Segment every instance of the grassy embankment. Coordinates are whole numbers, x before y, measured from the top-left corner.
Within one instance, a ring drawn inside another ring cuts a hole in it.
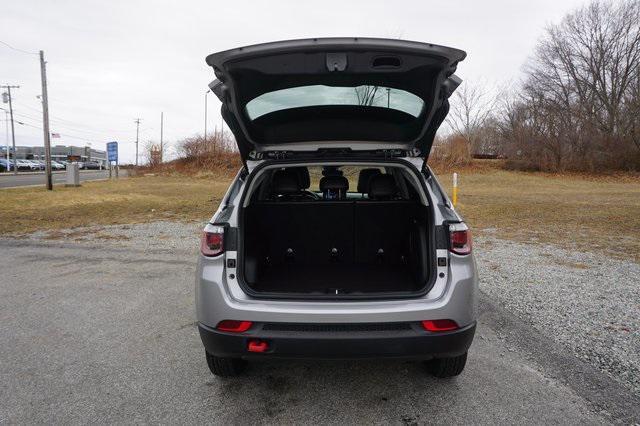
[[[611,176],[560,175],[506,171],[493,166],[491,162],[483,162],[460,170],[459,209],[476,234],[490,233],[495,236],[523,241],[556,243],[564,247],[600,252],[640,261],[640,177],[627,175]],[[52,230],[92,225],[134,223],[164,219],[171,220],[208,220],[224,193],[231,178],[172,176],[144,176],[114,181],[89,182],[78,188],[57,187],[50,193],[41,188],[2,189],[3,206],[0,210],[0,233],[24,234],[38,230]],[[449,172],[441,172],[441,181],[450,193],[451,179]]]

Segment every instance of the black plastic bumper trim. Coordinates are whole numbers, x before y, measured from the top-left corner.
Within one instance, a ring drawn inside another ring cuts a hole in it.
[[[475,333],[475,322],[463,328],[450,332],[434,333],[421,330],[418,323],[409,330],[392,332],[388,331],[378,332],[290,332],[264,331],[261,324],[254,324],[249,331],[239,334],[218,331],[202,324],[198,325],[201,338],[207,352],[217,357],[251,358],[289,358],[334,359],[398,358],[425,359],[448,357],[460,355],[467,351],[471,344]],[[269,349],[263,353],[252,353],[247,350],[248,342],[255,339],[268,342]]]

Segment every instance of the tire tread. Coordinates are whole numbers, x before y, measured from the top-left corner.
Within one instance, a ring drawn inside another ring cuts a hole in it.
[[[467,351],[465,353],[459,356],[447,358],[434,359],[427,362],[427,367],[432,375],[438,378],[447,378],[456,376],[462,373],[465,367],[467,358]]]
[[[238,358],[227,358],[217,357],[206,352],[206,358],[208,366],[212,374],[221,377],[231,377],[239,375],[246,369],[247,363],[245,360]]]

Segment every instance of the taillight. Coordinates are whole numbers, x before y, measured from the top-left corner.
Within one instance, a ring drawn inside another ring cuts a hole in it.
[[[204,230],[201,241],[201,253],[205,256],[218,256],[224,252],[224,246],[223,242],[224,238],[224,227],[221,226],[207,225]]]
[[[452,320],[448,319],[439,319],[437,320],[428,320],[422,321],[422,325],[425,330],[432,332],[439,332],[450,331],[455,330],[459,328],[456,322]]]
[[[227,332],[232,332],[239,333],[247,331],[252,325],[252,321],[223,320],[219,322],[215,329]]]
[[[449,250],[455,254],[464,255],[471,253],[472,245],[472,241],[471,234],[469,230],[466,225],[462,224],[451,224],[449,228],[449,233],[450,239]]]

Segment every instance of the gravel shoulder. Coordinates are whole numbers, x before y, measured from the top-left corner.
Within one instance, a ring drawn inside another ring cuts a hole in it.
[[[481,289],[493,301],[557,342],[565,346],[577,357],[591,364],[625,386],[636,395],[640,397],[640,298],[638,294],[640,279],[640,264],[630,261],[618,260],[587,252],[571,251],[551,245],[524,244],[485,236],[474,241],[481,282]]]

